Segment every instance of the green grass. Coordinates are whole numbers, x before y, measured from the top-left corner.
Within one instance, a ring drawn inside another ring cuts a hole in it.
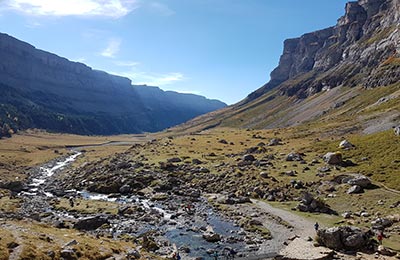
[[[394,189],[399,189],[400,185],[400,138],[394,135],[393,130],[388,130],[386,131],[368,135],[355,135],[349,136],[348,140],[355,145],[355,148],[346,151],[342,151],[345,159],[349,159],[358,164],[350,169],[351,171],[360,173],[372,178],[374,181],[385,184],[388,187]],[[317,150],[323,153],[338,150],[338,140],[330,141],[321,142],[316,144]]]

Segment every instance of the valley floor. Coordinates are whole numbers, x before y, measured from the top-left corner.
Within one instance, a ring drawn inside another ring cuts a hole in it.
[[[248,249],[245,259],[261,259],[273,256],[280,252],[291,258],[297,254],[298,259],[323,259],[330,251],[306,241],[308,237],[315,238],[314,222],[319,221],[321,228],[342,225],[354,225],[364,228],[370,228],[373,221],[380,217],[392,219],[392,223],[387,229],[383,246],[400,251],[400,196],[397,191],[400,153],[399,139],[390,131],[370,135],[350,134],[345,137],[355,146],[344,150],[337,148],[344,136],[325,137],[314,131],[298,128],[290,128],[271,130],[242,130],[222,128],[194,134],[171,137],[169,132],[151,136],[84,137],[31,132],[0,140],[1,166],[0,228],[3,235],[0,241],[0,259],[22,259],[25,254],[32,259],[50,259],[59,257],[63,250],[72,250],[71,254],[93,259],[102,259],[106,256],[122,260],[139,248],[143,259],[154,259],[172,254],[175,246],[165,240],[166,235],[173,240],[174,234],[171,230],[183,228],[177,234],[184,237],[190,233],[204,235],[215,220],[232,229],[232,238],[220,230],[222,242],[206,244],[211,249],[223,250],[217,243],[226,243],[231,238]],[[24,195],[15,195],[18,189],[26,190],[26,184],[38,177],[38,169],[55,158],[65,158],[71,154],[71,146],[82,152],[73,163],[47,180],[42,189],[57,194],[58,198],[48,198],[37,196],[36,200]],[[338,215],[293,211],[304,192],[308,192],[329,206]],[[358,194],[347,194],[350,185],[336,182],[338,177],[355,173],[367,175],[374,185]],[[99,214],[108,216],[108,224],[94,231],[87,231],[72,229],[75,223],[83,217],[95,217]],[[351,166],[325,164],[321,155],[340,150],[344,160],[353,161]],[[150,242],[137,235],[137,230],[127,230],[127,222],[134,229],[145,224],[160,226],[155,233],[146,233]],[[357,253],[344,255],[338,252],[335,257],[339,259],[391,259],[387,256]],[[69,190],[85,190],[101,195],[106,201],[88,200],[77,193],[64,193]],[[139,200],[128,202],[127,207],[115,202],[116,191],[127,194],[119,197],[132,198],[139,196]],[[178,246],[184,258],[194,257],[197,249],[185,246],[187,242]],[[73,216],[72,220],[49,217],[46,207],[69,216]],[[26,203],[48,206],[37,206],[38,216],[27,210]],[[191,203],[196,212],[193,219],[185,208],[186,203]],[[115,237],[108,227],[115,230],[125,230],[127,235],[121,234]],[[99,243],[105,249],[90,257]],[[300,156],[302,160],[287,160],[289,154]],[[68,199],[73,195],[75,205],[71,206]],[[271,145],[271,139],[280,139],[277,144]],[[163,209],[162,214],[155,214],[158,208]],[[199,198],[205,197],[212,206]],[[343,217],[343,213],[349,213],[349,217]],[[165,221],[165,214],[171,217]],[[132,219],[138,222],[132,225]],[[66,227],[60,229],[60,223]]]

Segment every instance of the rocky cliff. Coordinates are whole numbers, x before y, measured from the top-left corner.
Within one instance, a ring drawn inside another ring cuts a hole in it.
[[[359,0],[346,4],[345,13],[333,27],[305,34],[298,38],[285,40],[283,53],[280,58],[278,67],[273,70],[269,82],[249,95],[242,101],[223,110],[207,114],[180,126],[175,130],[191,132],[218,126],[257,128],[273,128],[299,125],[305,122],[324,126],[329,131],[341,127],[343,132],[360,130],[368,133],[385,130],[398,124],[400,120],[400,58],[400,0]],[[330,121],[334,127],[328,127]]]
[[[345,8],[345,15],[339,19],[337,25],[323,30],[305,34],[298,38],[285,40],[284,45],[284,50],[278,66],[271,74],[271,80],[261,88],[250,94],[245,101],[250,101],[279,86],[284,94],[304,98],[325,89],[333,88],[341,85],[350,86],[362,85],[366,87],[373,87],[387,85],[397,82],[400,77],[400,32],[399,28],[400,22],[400,0],[360,0],[355,2],[349,2]]]
[[[0,125],[6,133],[10,128],[15,130],[21,128],[37,127],[55,131],[91,134],[103,134],[134,133],[146,131],[157,131],[183,122],[196,116],[226,106],[223,103],[197,96],[190,102],[185,102],[187,95],[175,93],[182,99],[176,101],[181,105],[172,106],[173,100],[164,98],[167,94],[160,90],[151,97],[142,94],[147,91],[140,91],[140,96],[137,90],[144,87],[133,87],[129,79],[94,70],[84,64],[70,61],[56,55],[37,49],[31,45],[4,34],[0,34],[0,85],[3,95],[0,99]],[[163,117],[167,113],[169,118]],[[197,106],[199,101],[202,106]]]

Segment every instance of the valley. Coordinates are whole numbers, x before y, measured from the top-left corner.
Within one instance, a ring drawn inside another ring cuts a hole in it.
[[[14,136],[1,145],[2,149],[17,147],[15,153],[21,152],[18,146],[21,140],[36,147],[46,146],[49,139],[54,138],[59,141],[41,151],[28,145],[31,158],[37,158],[42,153],[51,157],[43,157],[41,162],[35,161],[36,166],[26,171],[29,160],[11,161],[12,155],[8,155],[9,163],[26,170],[14,177],[22,180],[24,191],[15,197],[8,189],[3,189],[1,199],[3,223],[1,227],[4,232],[11,232],[8,238],[1,241],[4,253],[12,240],[19,245],[7,250],[13,254],[34,254],[38,257],[51,251],[57,254],[72,249],[75,254],[89,254],[96,237],[105,243],[104,250],[97,253],[116,257],[126,255],[129,250],[137,250],[144,257],[154,258],[171,256],[177,246],[185,260],[200,257],[211,258],[213,251],[221,253],[225,247],[233,247],[243,259],[264,259],[278,255],[293,238],[315,238],[314,224],[316,220],[324,228],[345,224],[368,228],[379,217],[392,219],[392,226],[386,229],[385,246],[397,251],[400,239],[398,232],[400,194],[396,191],[398,170],[399,140],[392,130],[370,135],[349,134],[345,138],[355,146],[344,150],[338,147],[344,136],[325,137],[323,133],[314,131],[312,137],[301,127],[266,130],[222,128],[171,137],[168,132],[143,136],[88,137],[37,133],[28,133]],[[72,153],[64,148],[72,146],[81,152],[70,165],[50,176],[40,187],[41,192],[32,195],[27,185],[38,176],[39,167],[50,167]],[[360,172],[371,178],[373,186],[358,194],[348,194],[349,185],[335,182],[338,177]],[[302,212],[297,208],[303,193],[307,191],[328,205],[336,214]],[[374,167],[382,158],[382,151],[374,149],[369,142],[376,143],[376,140],[386,140],[385,146],[392,154],[383,174]],[[326,152],[340,150],[344,159],[354,162],[353,166],[330,165],[325,163],[322,157]],[[93,230],[80,229],[78,223],[84,219],[102,219],[97,229]],[[212,230],[217,242],[206,242],[204,235]],[[29,238],[30,245],[13,235],[16,228],[20,236]],[[302,160],[287,160],[289,154],[299,154]],[[317,249],[310,257],[321,258],[323,249]],[[57,247],[46,245],[46,238],[57,242]],[[49,237],[36,241],[38,234],[45,234]],[[353,259],[354,255],[339,255],[343,259]],[[2,173],[2,181],[10,177],[9,173]],[[308,252],[314,248],[312,242],[308,242]],[[190,205],[194,212],[190,213],[186,205]],[[69,202],[72,196],[74,206]],[[66,247],[73,240],[78,241]],[[54,154],[54,149],[58,149],[58,154]],[[342,217],[346,213],[351,216]]]
[[[346,4],[344,14],[334,26],[285,40],[278,65],[271,73],[269,81],[240,101],[228,106],[220,101],[186,93],[188,88],[200,93],[202,82],[189,79],[204,74],[173,72],[175,59],[179,60],[179,53],[165,49],[166,39],[125,42],[118,38],[110,38],[108,47],[101,52],[93,51],[91,59],[115,65],[121,75],[129,75],[132,79],[107,73],[39,49],[4,33],[0,36],[0,260],[61,259],[65,260],[180,259],[196,260],[219,259],[331,260],[400,259],[400,0],[358,0]],[[190,64],[200,72],[207,66],[210,88],[220,84],[208,71],[236,71],[227,62],[222,70],[200,63],[231,45],[231,39],[223,47],[207,46],[199,30],[198,47],[204,47],[208,55],[191,48]],[[138,43],[142,44],[136,55],[149,51],[155,68],[164,57],[171,72],[144,72],[144,62],[128,61],[125,54]],[[144,79],[164,87],[176,83],[185,94],[139,83]],[[173,49],[182,48],[182,54],[189,43],[173,43]],[[164,19],[178,18],[174,12],[168,12]],[[158,4],[158,12],[170,10]],[[123,9],[123,16],[136,9]],[[82,33],[80,40],[90,38],[87,33]],[[264,8],[266,1],[254,1]],[[193,83],[184,87],[179,80]],[[112,24],[117,26],[119,17]]]

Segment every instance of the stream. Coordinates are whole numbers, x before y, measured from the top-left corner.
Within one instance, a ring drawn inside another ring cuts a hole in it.
[[[258,247],[253,243],[249,243],[248,233],[229,220],[215,212],[205,198],[200,198],[192,202],[193,212],[189,212],[185,209],[179,196],[175,196],[168,201],[152,201],[144,196],[130,195],[108,195],[76,190],[63,191],[68,197],[81,198],[88,201],[106,201],[119,204],[119,208],[126,208],[133,207],[141,211],[141,215],[129,215],[119,214],[115,216],[108,216],[110,227],[107,231],[116,238],[122,235],[130,235],[137,237],[150,232],[156,232],[155,239],[159,244],[163,245],[156,253],[162,256],[170,256],[177,248],[181,253],[182,259],[216,259],[211,255],[216,251],[220,256],[228,249],[232,249],[237,253],[237,257],[245,259],[264,259],[275,256],[274,252],[268,251],[257,251],[262,247]],[[71,154],[45,164],[38,169],[31,177],[26,191],[21,192],[20,196],[26,197],[26,210],[33,214],[39,208],[52,214],[57,218],[73,222],[89,216],[73,212],[55,210],[49,201],[59,198],[54,192],[54,187],[50,190],[46,184],[57,174],[61,172],[79,157],[82,153],[75,148]],[[217,242],[208,242],[204,239],[203,234],[217,234],[222,238]]]

